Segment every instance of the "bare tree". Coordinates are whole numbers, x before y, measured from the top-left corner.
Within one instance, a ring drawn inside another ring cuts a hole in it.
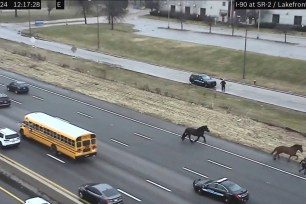
[[[90,8],[91,4],[90,5],[91,1],[85,0],[77,0],[78,4],[82,7],[83,17],[84,15],[85,24],[87,24],[87,14]]]
[[[50,14],[53,9],[54,9],[56,5],[56,1],[47,1],[47,4],[48,16],[50,19]]]
[[[114,22],[116,22],[120,20],[121,19],[123,19],[127,12],[126,7],[127,9],[128,4],[128,0],[106,0],[105,3],[107,17],[112,30],[114,29]]]
[[[277,24],[275,27],[276,29],[284,33],[284,42],[287,43],[287,34],[292,28],[292,26],[287,24]]]

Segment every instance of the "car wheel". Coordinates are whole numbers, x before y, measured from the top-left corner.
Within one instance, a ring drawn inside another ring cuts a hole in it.
[[[230,199],[229,198],[225,198],[224,203],[229,204],[230,203]]]
[[[57,148],[55,144],[52,144],[50,148],[51,152],[53,155],[57,155],[58,151],[57,152]]]
[[[78,193],[80,198],[83,198],[84,196],[82,192],[80,190],[79,193]]]

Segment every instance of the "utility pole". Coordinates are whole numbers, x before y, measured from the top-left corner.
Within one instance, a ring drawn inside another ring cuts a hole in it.
[[[243,72],[243,79],[245,79],[246,64],[246,54],[247,40],[247,29],[246,27],[245,34],[245,42],[244,53],[244,57]]]
[[[28,11],[29,25],[29,30],[30,36],[32,36],[31,27],[31,21],[30,12],[30,8]]]

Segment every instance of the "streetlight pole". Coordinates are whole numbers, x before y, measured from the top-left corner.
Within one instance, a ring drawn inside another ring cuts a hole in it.
[[[247,29],[246,27],[245,34],[245,42],[244,53],[244,57],[243,72],[243,79],[245,79],[245,75],[246,65],[246,54],[247,40]]]
[[[98,45],[98,49],[100,49],[100,39],[99,24],[99,5],[97,5],[97,35]]]
[[[31,21],[30,12],[30,8],[28,11],[29,25],[29,30],[30,36],[32,36],[31,27]]]
[[[258,16],[258,26],[257,39],[259,39],[259,35],[260,23],[260,11],[259,9]]]
[[[170,6],[169,1],[171,0],[167,0],[168,14],[168,30],[170,27],[169,23],[170,13]]]

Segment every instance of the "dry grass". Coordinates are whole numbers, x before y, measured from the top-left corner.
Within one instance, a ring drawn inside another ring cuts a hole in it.
[[[205,108],[203,106],[168,97],[127,86],[121,83],[97,78],[87,73],[80,74],[80,72],[71,69],[71,65],[67,65],[51,63],[47,60],[31,60],[28,55],[13,54],[0,48],[0,55],[1,57],[0,66],[6,70],[19,73],[27,76],[72,90],[103,100],[133,109],[143,113],[155,115],[178,124],[182,124],[188,126],[200,126],[207,123],[214,135],[231,141],[262,150],[270,153],[276,145],[291,145],[297,143],[302,144],[305,148],[306,144],[305,137],[298,133],[288,131],[284,129],[257,122],[248,118],[231,114],[226,111],[217,111]],[[90,88],[92,84],[96,85],[95,89]]]

